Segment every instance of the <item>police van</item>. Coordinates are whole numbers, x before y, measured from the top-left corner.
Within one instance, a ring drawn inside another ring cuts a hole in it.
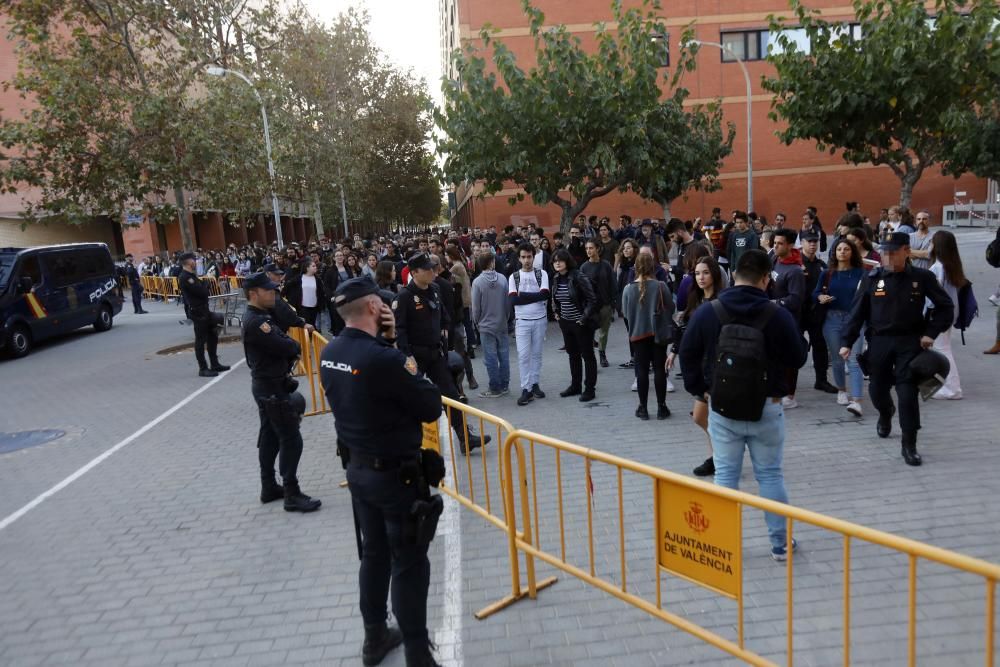
[[[37,342],[90,325],[98,331],[106,331],[112,327],[113,319],[121,310],[123,301],[117,290],[116,269],[106,243],[81,243],[27,248],[0,248],[0,350],[14,357],[24,357]]]

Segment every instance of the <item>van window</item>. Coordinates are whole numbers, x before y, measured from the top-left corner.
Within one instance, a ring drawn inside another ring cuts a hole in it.
[[[80,252],[64,252],[45,253],[44,259],[53,283],[53,287],[59,288],[79,282],[83,279],[83,269]]]
[[[37,287],[41,282],[41,272],[39,260],[37,255],[31,255],[24,258],[20,263],[19,278],[30,277],[32,281],[32,285]]]

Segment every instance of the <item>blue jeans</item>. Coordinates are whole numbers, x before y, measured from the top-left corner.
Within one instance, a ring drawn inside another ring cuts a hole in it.
[[[744,449],[748,449],[761,496],[779,502],[788,503],[788,495],[783,481],[782,464],[785,430],[783,410],[780,403],[775,403],[768,399],[759,422],[733,420],[720,415],[713,410],[709,412],[708,432],[712,442],[716,484],[733,489],[738,489],[744,454]],[[765,520],[772,546],[778,547],[786,545],[786,518],[780,515],[765,512]]]
[[[864,343],[864,335],[860,336],[852,348],[849,359],[846,363],[839,355],[839,351],[842,346],[842,329],[848,318],[849,312],[841,310],[828,310],[823,326],[823,335],[828,347],[832,367],[833,383],[839,389],[846,388],[846,379],[845,364],[850,373],[850,397],[857,399],[863,397],[863,386],[864,378],[857,361],[857,356],[862,352]]]
[[[489,380],[489,389],[495,393],[509,388],[510,373],[509,358],[509,338],[506,333],[498,334],[481,329],[480,335],[483,358]]]

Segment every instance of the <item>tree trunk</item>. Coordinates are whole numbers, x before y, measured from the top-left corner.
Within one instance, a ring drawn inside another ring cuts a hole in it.
[[[922,173],[922,169],[912,168],[907,170],[901,178],[901,185],[899,206],[910,207],[912,198],[913,189],[920,178]]]
[[[324,235],[324,231],[322,219],[321,206],[318,191],[313,190],[314,208],[314,220],[317,237],[316,236],[317,243]]]
[[[574,219],[576,214],[573,210],[574,206],[561,206],[562,210],[559,230],[563,235],[564,237],[568,237]]]
[[[178,210],[178,220],[182,243],[184,251],[189,252],[194,250],[194,242],[184,192],[182,187],[178,185],[174,187],[174,192]]]
[[[668,221],[672,218],[671,211],[671,207],[672,201],[664,201],[666,202],[661,202],[663,214],[664,221]]]

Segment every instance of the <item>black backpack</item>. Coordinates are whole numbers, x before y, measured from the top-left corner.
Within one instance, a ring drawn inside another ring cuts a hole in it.
[[[1000,230],[998,230],[997,237],[986,247],[986,260],[989,265],[996,268],[1000,268]]]
[[[710,302],[722,326],[717,344],[710,394],[712,410],[729,419],[757,422],[761,419],[767,396],[767,352],[764,331],[767,324],[778,309],[776,304],[769,302],[754,322],[750,325],[733,322],[733,318],[718,299]]]

